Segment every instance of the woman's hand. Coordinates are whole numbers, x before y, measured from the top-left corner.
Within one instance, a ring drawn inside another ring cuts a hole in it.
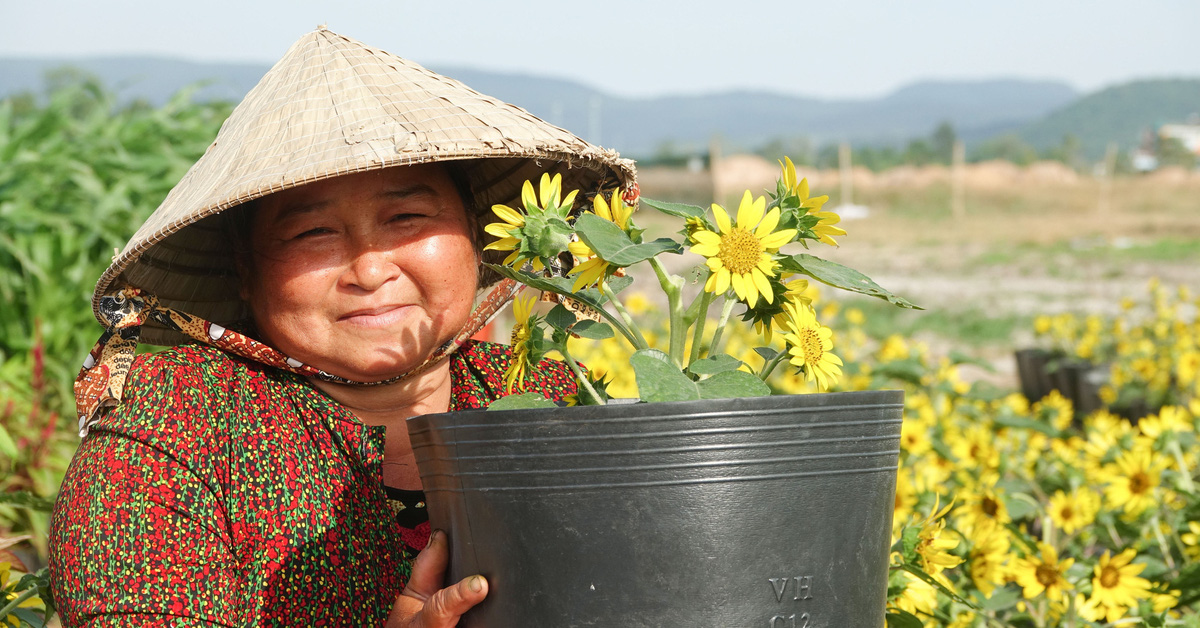
[[[386,628],[454,628],[462,614],[485,598],[488,588],[486,579],[479,575],[471,576],[446,589],[440,589],[449,560],[449,555],[445,533],[436,529],[431,535],[427,547],[420,552],[415,560],[407,587],[397,599],[387,621]]]

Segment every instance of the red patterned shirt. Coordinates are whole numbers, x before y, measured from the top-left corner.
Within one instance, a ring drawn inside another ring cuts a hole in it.
[[[428,523],[413,525],[412,499],[390,503],[382,479],[384,428],[368,426],[298,376],[236,358],[208,346],[186,345],[136,358],[122,404],[102,418],[81,443],[63,484],[52,521],[50,562],[54,597],[66,626],[382,626],[411,569],[411,560],[428,539]],[[471,342],[451,357],[452,411],[480,407],[505,394],[503,374],[512,356],[506,346]],[[557,400],[576,391],[566,364],[546,359],[527,378],[525,387]]]

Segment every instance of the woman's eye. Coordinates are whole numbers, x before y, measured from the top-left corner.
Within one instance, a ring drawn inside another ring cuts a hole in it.
[[[292,237],[292,239],[295,240],[303,239],[328,233],[332,233],[332,230],[324,227],[319,227],[304,231]]]

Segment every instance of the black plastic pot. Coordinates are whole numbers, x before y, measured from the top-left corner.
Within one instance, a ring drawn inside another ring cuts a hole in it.
[[[903,394],[900,390],[523,411],[473,411],[411,417],[409,428],[427,496],[433,526],[448,531],[451,547],[450,582],[477,572],[489,577],[489,597],[459,624],[468,628],[654,627],[873,628],[883,625]]]
[[[1015,354],[1018,375],[1022,392],[1030,404],[1040,400],[1048,394],[1053,388],[1047,368],[1052,356],[1049,352],[1037,348],[1017,350]]]

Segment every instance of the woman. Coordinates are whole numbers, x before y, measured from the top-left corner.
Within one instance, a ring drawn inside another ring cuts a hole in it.
[[[55,598],[66,625],[368,625],[448,627],[487,594],[487,581],[476,575],[442,589],[449,539],[428,530],[420,479],[403,421],[411,415],[484,406],[505,393],[506,347],[468,340],[515,291],[511,283],[483,286],[481,213],[495,203],[515,203],[522,183],[550,171],[587,195],[633,184],[632,164],[507,105],[386,53],[320,28],[299,41],[234,111],[214,143],[119,255],[98,283],[93,308],[107,328],[75,385],[84,438],[62,488],[53,521],[51,559]],[[545,360],[526,377],[525,388],[560,400],[575,388],[563,364]],[[174,346],[163,352],[133,357],[138,340]]]

